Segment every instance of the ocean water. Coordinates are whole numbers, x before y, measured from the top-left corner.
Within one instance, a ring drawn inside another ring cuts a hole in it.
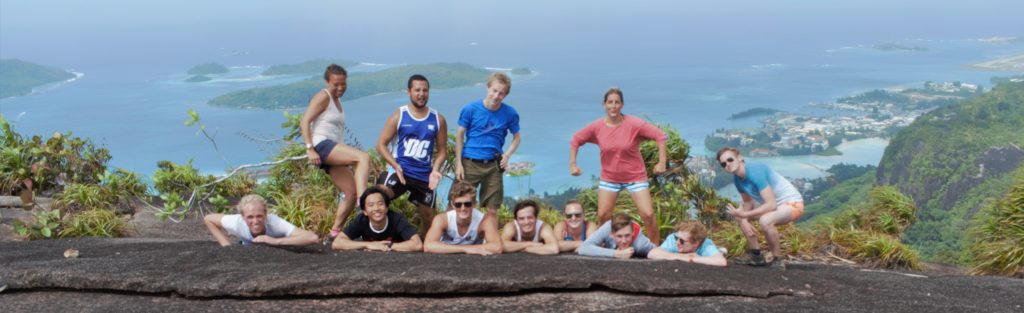
[[[0,112],[24,134],[48,136],[57,131],[71,131],[110,148],[113,165],[149,175],[159,161],[192,162],[205,172],[218,173],[229,167],[267,160],[278,147],[266,141],[281,136],[281,110],[242,110],[207,106],[206,101],[230,91],[291,82],[308,76],[263,77],[258,74],[269,65],[300,62],[315,58],[343,58],[365,63],[351,70],[370,71],[402,64],[462,61],[486,68],[530,67],[534,74],[514,77],[507,103],[520,111],[523,141],[513,160],[535,162],[535,173],[531,177],[506,178],[506,195],[518,196],[590,185],[599,171],[597,148],[589,144],[580,149],[581,178],[568,175],[568,142],[575,131],[602,115],[601,98],[606,89],[616,85],[625,91],[625,112],[675,126],[692,146],[692,155],[710,154],[703,147],[703,138],[718,128],[756,126],[756,119],[728,121],[727,116],[756,106],[820,115],[837,114],[808,105],[879,88],[919,85],[928,80],[978,83],[990,88],[989,77],[1014,74],[969,69],[965,64],[1024,53],[1024,41],[998,44],[979,40],[996,36],[1024,38],[1024,23],[1011,13],[1024,4],[1006,1],[986,1],[970,8],[924,2],[893,4],[869,1],[770,5],[741,0],[734,5],[656,1],[626,8],[606,9],[615,2],[555,3],[480,4],[475,2],[335,4],[307,1],[284,4],[227,1],[210,4],[57,1],[60,6],[45,7],[29,2],[0,2],[0,56],[61,67],[85,74],[78,80],[23,97],[0,99]],[[815,177],[834,163],[877,164],[887,141],[870,138],[842,145],[843,155],[759,158],[789,177]],[[352,100],[343,98],[350,133],[365,149],[373,146],[388,114],[408,101],[405,93],[392,93]],[[451,133],[461,106],[485,95],[483,85],[432,91],[429,104],[448,118]],[[232,67],[230,73],[205,83],[184,83],[188,67],[213,61]],[[223,160],[195,127],[184,127],[187,109],[195,109],[216,138]],[[889,43],[928,48],[921,52],[875,50],[872,45]],[[855,17],[872,14],[872,24]]]

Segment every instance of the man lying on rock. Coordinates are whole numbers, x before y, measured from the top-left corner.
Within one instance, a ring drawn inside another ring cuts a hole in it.
[[[336,238],[333,242],[332,249],[339,250],[350,250],[395,251],[406,252],[422,250],[422,242],[417,229],[402,214],[389,210],[390,198],[382,187],[374,186],[366,189],[359,199],[359,203],[361,211]]]
[[[676,232],[669,234],[659,247],[670,254],[649,254],[649,258],[654,259],[668,259],[714,266],[727,266],[727,261],[717,246],[707,236],[707,230],[705,226],[697,221],[684,221],[678,223],[675,228]]]
[[[456,182],[452,187],[449,193],[449,210],[444,214],[435,216],[427,233],[424,244],[424,252],[431,253],[460,253],[486,255],[501,254],[503,248],[494,215],[484,214],[476,209],[476,188],[467,183]]]
[[[315,233],[298,228],[292,224],[276,215],[267,213],[266,201],[259,195],[251,194],[243,197],[237,206],[238,214],[209,214],[205,216],[204,220],[207,227],[216,240],[223,246],[232,245],[226,234],[230,234],[239,238],[242,244],[246,245],[254,243],[259,243],[273,245],[290,245],[297,246],[317,243],[319,239]]]
[[[605,223],[583,242],[578,250],[578,254],[585,256],[592,256],[625,259],[636,257],[660,260],[677,260],[687,262],[696,262],[692,254],[683,254],[671,252],[655,245],[641,232],[641,226],[634,222],[626,213],[617,213],[609,221]],[[685,245],[683,249],[688,249],[690,245]],[[690,239],[689,234],[684,237]]]

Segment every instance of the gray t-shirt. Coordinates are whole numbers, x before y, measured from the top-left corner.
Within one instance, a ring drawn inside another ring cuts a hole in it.
[[[578,251],[578,255],[605,257],[614,257],[614,253],[616,249],[615,239],[612,236],[611,225],[611,221],[607,221],[582,243]],[[647,254],[656,247],[648,238],[641,233],[638,233],[632,243],[632,247],[634,251],[633,257],[637,257],[646,258]],[[635,223],[633,227],[638,227]]]

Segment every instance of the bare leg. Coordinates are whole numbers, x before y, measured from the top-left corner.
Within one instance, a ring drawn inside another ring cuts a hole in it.
[[[334,166],[339,165],[352,166],[352,173],[354,177],[355,189],[352,195],[353,198],[357,198],[366,190],[368,180],[370,161],[368,154],[365,152],[343,144],[338,143],[333,149],[325,162],[329,165]]]
[[[660,245],[660,233],[659,226],[657,223],[649,189],[645,189],[630,193],[630,194],[637,208],[639,214],[644,224],[647,236],[655,246]]]
[[[747,239],[747,243],[748,249],[758,250],[761,248],[758,239],[756,231],[751,223],[747,219],[735,218],[740,227],[741,232]]]
[[[618,196],[618,192],[614,192],[605,190],[598,189],[598,218],[599,222],[598,225],[599,227],[609,220],[611,219],[613,210],[617,201]]]
[[[344,201],[340,203],[331,229],[339,229],[348,217],[354,208],[357,196],[355,192],[355,185],[353,179],[353,172],[346,166],[332,166],[329,171],[332,181],[338,190],[345,194]]]
[[[766,240],[768,245],[771,250],[773,257],[777,257],[781,256],[780,235],[777,229],[776,225],[780,225],[788,223],[792,221],[791,213],[793,209],[785,204],[777,207],[776,211],[762,215],[759,220],[761,227],[765,234]]]
[[[435,210],[434,208],[426,205],[416,204],[419,210],[420,224],[420,229],[421,237],[425,237],[426,232],[433,221]]]

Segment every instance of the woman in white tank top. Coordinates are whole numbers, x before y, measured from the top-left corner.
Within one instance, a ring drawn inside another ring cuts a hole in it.
[[[327,87],[313,96],[303,117],[300,127],[308,158],[313,165],[318,166],[328,172],[336,188],[345,195],[344,200],[339,206],[329,238],[333,239],[340,232],[340,228],[355,206],[356,199],[366,188],[370,163],[368,154],[345,144],[345,116],[340,100],[347,88],[347,73],[343,67],[331,63],[323,74]]]

